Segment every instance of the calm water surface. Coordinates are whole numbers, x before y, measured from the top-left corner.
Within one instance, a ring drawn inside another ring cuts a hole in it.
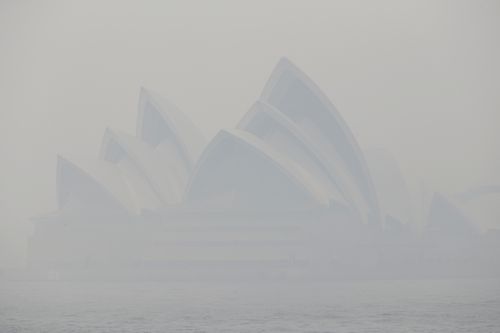
[[[423,280],[418,281],[366,281],[321,283],[213,284],[145,282],[18,282],[0,281],[0,332],[182,332],[403,332],[487,332],[500,333],[500,280]]]

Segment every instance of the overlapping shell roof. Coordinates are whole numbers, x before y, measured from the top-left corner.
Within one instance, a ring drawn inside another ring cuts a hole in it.
[[[330,101],[310,79],[287,59],[282,59],[275,68],[258,101],[249,110],[235,129],[223,129],[208,143],[193,123],[172,104],[149,90],[141,89],[139,102],[137,128],[135,136],[108,129],[104,135],[100,155],[95,167],[87,168],[60,157],[58,162],[57,187],[60,211],[76,205],[92,205],[103,211],[139,215],[144,210],[161,210],[176,209],[202,211],[234,212],[301,211],[337,207],[348,209],[362,221],[379,222],[380,211],[375,190],[362,152],[348,127]]]

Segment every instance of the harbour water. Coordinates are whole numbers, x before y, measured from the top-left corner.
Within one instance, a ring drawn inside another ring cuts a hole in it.
[[[396,280],[340,281],[324,283],[283,283],[279,282],[257,283],[193,283],[137,282],[18,281],[0,281],[0,333],[33,332],[135,332],[341,332],[454,332],[495,333],[500,331],[500,280],[464,280]]]

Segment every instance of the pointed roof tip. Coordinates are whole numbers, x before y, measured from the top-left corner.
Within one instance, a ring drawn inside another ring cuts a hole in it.
[[[282,64],[293,64],[293,63],[287,56],[283,56],[279,58],[278,64],[284,63]]]
[[[270,110],[279,112],[277,109],[266,101],[259,98],[253,103],[244,115],[237,124],[236,128],[245,128],[245,127],[254,116],[256,114],[263,110],[268,111]]]
[[[182,145],[188,144],[193,145],[193,140],[195,140],[195,145],[202,147],[205,143],[205,139],[197,127],[187,115],[181,111],[176,104],[171,101],[168,97],[153,90],[141,87],[141,95],[139,96],[138,111],[136,127],[136,136],[142,138],[144,131],[144,125],[145,107],[147,104],[151,104],[154,110],[163,120],[178,139]]]
[[[104,135],[109,135],[113,137],[124,136],[133,136],[133,134],[129,134],[129,133],[120,129],[115,129],[111,127],[107,126],[105,130]]]
[[[59,177],[60,173],[63,168],[70,163],[69,160],[60,154],[57,154],[56,157],[56,174],[57,178]]]
[[[104,153],[109,137],[113,137],[115,136],[115,132],[108,126],[107,126],[104,131],[103,135],[102,136],[100,148],[98,156],[101,158],[104,156]]]
[[[297,70],[298,68],[288,57],[284,56],[282,57],[281,57],[275,67],[275,71],[281,69],[286,69],[288,68]]]
[[[282,56],[281,58],[280,56],[278,63],[291,63],[290,59],[286,56]]]
[[[66,156],[64,156],[61,154],[57,154],[56,157],[56,162],[58,165],[67,164],[74,164],[72,165],[76,164],[72,162],[71,159]]]
[[[152,103],[156,106],[160,108],[164,112],[173,112],[172,109],[178,110],[177,105],[171,101],[169,97],[162,93],[159,93],[158,91],[141,86],[139,96],[139,108],[140,110],[142,103],[147,102],[145,101]],[[139,114],[141,111],[139,110]]]
[[[314,90],[320,91],[319,87],[317,87],[313,80],[304,72],[287,57],[283,56],[279,60],[273,69],[261,93],[260,98],[261,100],[266,101],[268,98],[268,96],[276,84],[284,73],[288,72],[295,76],[299,77],[301,81],[307,82],[307,84],[315,87]]]
[[[147,89],[143,86],[141,85],[139,88],[139,101],[142,97],[142,96],[146,94],[147,93]]]
[[[177,108],[177,106],[166,96],[162,93],[155,90],[142,86],[141,85],[139,95],[139,109],[142,103],[149,102],[154,104],[158,106],[162,105],[168,108],[161,108],[166,110],[164,111],[168,111],[173,108]]]
[[[111,127],[107,126],[106,127],[104,131],[104,135],[111,134],[115,133],[114,132],[114,131]]]
[[[164,95],[165,94],[160,94],[159,92],[154,89],[149,88],[144,86],[140,86],[140,94],[153,95],[158,95],[156,96],[163,99],[166,98]]]
[[[63,166],[65,167],[69,166],[79,168],[77,169],[82,169],[78,164],[77,162],[76,162],[70,157],[59,154],[57,154],[57,162],[59,166]]]
[[[152,98],[152,91],[144,86],[140,86],[139,93],[139,104],[141,100],[145,98]]]

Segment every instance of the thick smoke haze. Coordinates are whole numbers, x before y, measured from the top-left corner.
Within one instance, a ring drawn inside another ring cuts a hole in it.
[[[0,332],[327,332],[499,332],[500,323],[500,4],[499,0],[343,1],[256,0],[252,1],[0,0],[0,313]]]
[[[95,159],[106,126],[134,133],[139,87],[144,86],[159,91],[171,100],[196,123],[209,139],[223,127],[233,127],[254,102],[278,58],[286,55],[308,73],[335,104],[363,149],[382,148],[391,154],[399,164],[413,196],[419,198],[436,190],[452,195],[478,185],[500,183],[500,96],[500,51],[499,24],[500,4],[496,1],[255,1],[140,1],[2,1],[0,5],[0,207],[0,268],[22,264],[27,236],[33,231],[29,217],[56,210],[55,177],[56,154]],[[498,227],[499,213],[494,200],[479,207],[489,227]]]

